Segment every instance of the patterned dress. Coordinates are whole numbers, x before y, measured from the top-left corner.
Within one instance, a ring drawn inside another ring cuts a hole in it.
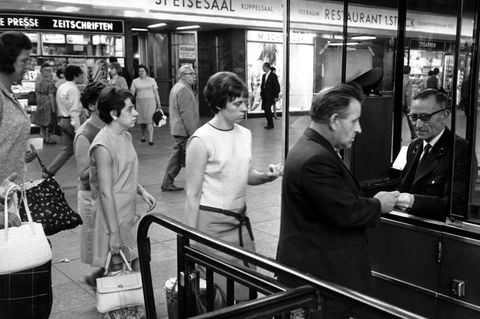
[[[54,98],[55,96],[56,88],[53,79],[43,78],[36,84],[36,96],[37,110],[34,116],[34,124],[44,127],[51,125],[53,111],[55,106],[51,104],[51,100],[48,94],[53,94]]]

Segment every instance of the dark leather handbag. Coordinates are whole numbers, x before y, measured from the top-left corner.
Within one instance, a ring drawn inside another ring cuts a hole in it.
[[[48,176],[47,178],[27,183],[24,184],[26,199],[26,203],[30,209],[33,221],[41,223],[47,236],[52,235],[61,231],[74,228],[83,223],[80,215],[73,211],[67,202],[63,190],[53,176]],[[20,207],[20,215],[22,220],[26,220],[26,214],[24,206]],[[41,166],[44,173],[47,172],[46,168],[37,153],[37,158]]]
[[[152,120],[155,127],[161,127],[165,125],[166,123],[167,118],[163,112],[159,107],[154,113],[152,117]]]

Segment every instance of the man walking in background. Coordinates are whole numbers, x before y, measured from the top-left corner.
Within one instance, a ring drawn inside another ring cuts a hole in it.
[[[267,122],[267,126],[263,127],[266,129],[274,129],[273,120],[272,108],[278,99],[280,91],[280,87],[277,75],[271,71],[271,65],[267,62],[265,62],[262,67],[263,71],[265,72],[262,77],[261,86],[261,90],[262,108],[264,111]]]
[[[191,65],[185,65],[179,68],[177,75],[178,82],[172,88],[170,93],[169,102],[170,130],[175,140],[172,153],[169,159],[161,188],[163,192],[174,191],[180,191],[184,188],[174,185],[174,179],[185,165],[185,158],[186,144],[188,139],[195,131],[198,127],[199,119],[199,107],[194,93],[193,88],[197,81],[195,71]]]
[[[77,85],[83,83],[84,77],[83,71],[79,66],[73,65],[69,65],[64,69],[65,82],[59,86],[56,94],[57,110],[57,115],[62,134],[62,141],[64,145],[61,151],[47,169],[48,173],[53,176],[74,154],[73,141],[74,141],[75,131],[81,126],[80,116],[83,108],[80,101],[80,92]]]

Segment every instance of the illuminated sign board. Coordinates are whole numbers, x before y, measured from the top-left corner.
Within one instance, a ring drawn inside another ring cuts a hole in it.
[[[31,15],[7,14],[0,14],[0,29],[9,29],[16,30],[23,29],[27,31],[45,30],[50,31],[86,32],[105,33],[123,33],[124,31],[123,21],[117,20],[106,20],[65,17]]]

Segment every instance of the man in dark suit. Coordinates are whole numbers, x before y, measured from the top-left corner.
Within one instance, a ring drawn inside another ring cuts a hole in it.
[[[407,153],[407,162],[401,176],[400,191],[401,192],[397,206],[411,214],[444,222],[449,212],[448,200],[450,189],[450,185],[452,146],[452,133],[446,126],[449,112],[446,108],[447,100],[444,94],[434,89],[427,89],[416,94],[413,99],[409,116],[415,127],[418,138],[410,144]],[[468,142],[455,134],[455,147],[453,193],[452,199],[454,212],[462,215],[466,209],[466,196],[469,171],[468,158]],[[474,158],[475,166],[476,168],[476,159]]]
[[[267,62],[265,62],[262,67],[263,71],[265,72],[262,77],[261,86],[261,91],[260,93],[262,101],[262,109],[264,110],[267,123],[266,129],[274,129],[273,120],[272,107],[278,99],[280,88],[277,75],[271,71],[271,65]]]
[[[392,210],[399,194],[398,192],[380,192],[373,198],[366,198],[361,196],[358,182],[340,158],[338,150],[350,148],[357,134],[361,132],[360,122],[361,106],[364,96],[359,86],[351,84],[341,84],[325,92],[321,92],[313,97],[310,113],[311,123],[303,135],[288,154],[285,165],[282,192],[281,224],[277,260],[283,264],[293,267],[304,273],[365,293],[370,293],[371,268],[368,251],[367,228],[375,226],[380,219],[381,213],[386,213]],[[330,305],[328,318],[346,318],[348,311],[339,306]],[[298,286],[303,284],[280,274],[279,281],[289,286]]]

